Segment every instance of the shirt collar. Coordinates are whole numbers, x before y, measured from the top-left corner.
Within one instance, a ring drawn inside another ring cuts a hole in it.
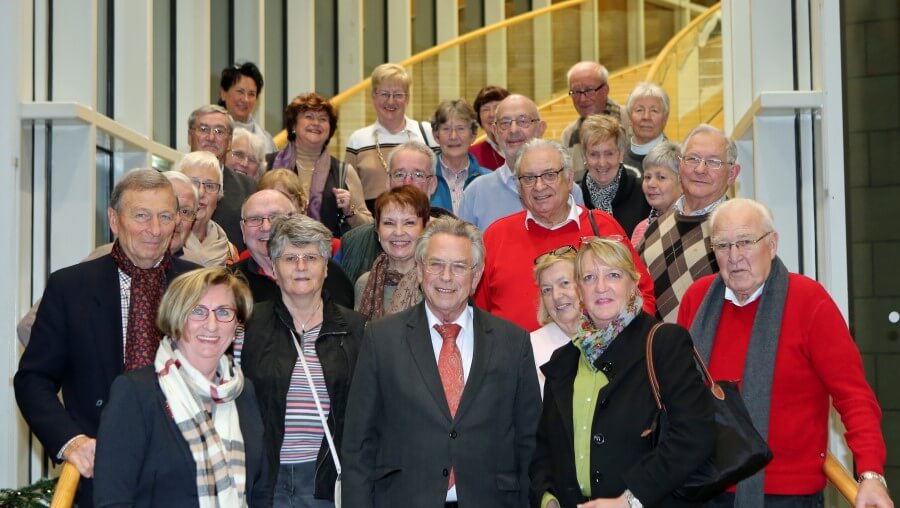
[[[471,305],[467,305],[465,309],[452,323],[460,325],[461,329],[466,329],[472,321],[472,315],[473,313]],[[428,323],[429,330],[433,329],[434,325],[441,325],[446,324],[437,317],[430,309],[426,301],[424,305],[426,313],[426,316]]]
[[[526,209],[525,226],[527,231],[529,228],[529,221],[532,221],[540,226],[550,230],[556,230],[561,228],[571,222],[580,223],[579,218],[582,211],[580,207],[576,205],[575,201],[572,195],[570,194],[567,201],[569,207],[569,211],[567,217],[562,222],[551,227],[543,226],[533,215],[530,210]]]
[[[685,196],[682,194],[675,203],[674,208],[679,215],[688,216],[699,216],[706,215],[712,212],[716,207],[727,199],[727,195],[724,195],[712,203],[702,208],[689,213],[684,213]]]
[[[401,133],[404,131],[410,132],[414,132],[413,128],[409,125],[414,122],[410,118],[405,116],[405,123],[402,131],[397,133],[398,134],[393,134],[376,119],[374,123],[374,130],[379,133],[385,135],[396,135]]]
[[[752,293],[748,299],[742,303],[738,301],[737,295],[729,288],[726,285],[724,296],[725,300],[732,302],[735,306],[742,307],[746,306],[752,303],[761,297],[765,284],[764,282],[754,293]]]

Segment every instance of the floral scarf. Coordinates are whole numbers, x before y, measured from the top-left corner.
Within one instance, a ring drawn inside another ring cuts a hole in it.
[[[594,207],[603,211],[609,214],[613,214],[612,206],[612,202],[617,192],[622,174],[623,168],[620,164],[617,174],[611,183],[606,186],[602,186],[591,177],[585,174],[585,182],[590,195],[590,200]]]
[[[362,293],[358,311],[370,319],[376,319],[388,314],[392,314],[407,309],[418,303],[422,300],[422,295],[419,289],[415,268],[404,274],[388,269],[389,261],[386,253],[381,253],[374,262],[365,288]],[[394,285],[396,289],[391,299],[387,312],[385,312],[384,297],[384,289],[386,285]]]
[[[609,346],[622,330],[629,325],[640,312],[643,305],[643,298],[637,293],[635,296],[606,327],[597,329],[586,311],[582,314],[578,331],[572,341],[589,363],[592,369],[596,370],[595,363],[603,354]]]

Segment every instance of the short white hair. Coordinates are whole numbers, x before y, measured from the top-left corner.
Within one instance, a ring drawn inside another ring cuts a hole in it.
[[[224,195],[223,176],[223,171],[218,158],[212,153],[205,151],[195,151],[187,154],[176,163],[173,169],[184,174],[184,168],[214,169],[218,174],[220,187],[219,190],[219,199]]]
[[[760,202],[749,198],[734,198],[725,201],[715,208],[710,217],[710,227],[711,231],[717,231],[717,223],[720,219],[721,215],[733,209],[751,209],[759,218],[765,232],[775,231],[774,217],[771,211],[767,206]]]

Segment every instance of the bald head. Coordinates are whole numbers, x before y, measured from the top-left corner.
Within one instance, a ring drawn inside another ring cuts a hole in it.
[[[513,93],[501,101],[495,110],[494,134],[510,168],[514,170],[513,166],[522,146],[530,140],[536,138],[541,138],[547,125],[540,118],[537,107],[531,99],[525,96]]]
[[[243,204],[241,212],[241,228],[245,244],[254,260],[269,273],[271,273],[271,262],[268,257],[267,245],[271,229],[271,222],[274,217],[296,213],[296,209],[291,199],[281,192],[273,189],[265,189],[252,194]]]

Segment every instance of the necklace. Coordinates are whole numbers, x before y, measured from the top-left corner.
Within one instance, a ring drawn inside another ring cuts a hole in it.
[[[320,299],[316,307],[306,320],[305,320],[301,326],[301,336],[306,335],[307,326],[312,319],[316,316],[319,309],[322,305],[322,300]]]
[[[386,173],[390,173],[390,168],[389,170],[388,164],[381,150],[379,139],[379,134],[376,126],[373,132],[373,136],[377,155],[382,166]],[[409,142],[413,140],[409,130],[405,130]]]

